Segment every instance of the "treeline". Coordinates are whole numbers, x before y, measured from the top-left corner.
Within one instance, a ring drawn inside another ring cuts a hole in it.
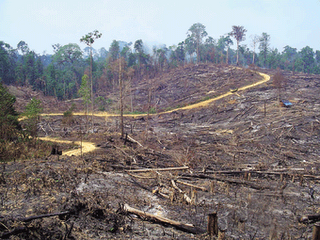
[[[291,71],[320,74],[320,52],[307,46],[298,51],[295,47],[285,46],[281,52],[276,48],[270,47],[270,35],[263,33],[259,36],[250,36],[250,47],[240,43],[245,40],[247,30],[242,26],[232,26],[231,31],[218,39],[214,39],[208,35],[203,24],[197,23],[190,26],[185,40],[175,45],[167,47],[163,45],[153,47],[151,51],[140,39],[132,43],[114,40],[108,50],[102,48],[97,51],[87,45],[83,52],[78,44],[72,43],[62,46],[58,44],[53,45],[54,55],[45,54],[40,55],[29,49],[28,44],[21,40],[15,48],[0,40],[0,78],[5,84],[30,85],[35,89],[43,91],[47,95],[55,96],[60,99],[67,99],[78,97],[83,75],[89,75],[92,63],[92,84],[93,92],[106,91],[117,88],[119,73],[117,60],[121,57],[124,62],[122,67],[126,74],[126,78],[132,81],[138,81],[147,75],[151,77],[173,68],[189,63],[209,62],[217,64],[229,64],[247,66],[253,65],[264,68],[278,68]],[[231,46],[236,45],[235,51]],[[92,49],[92,62],[90,51]]]

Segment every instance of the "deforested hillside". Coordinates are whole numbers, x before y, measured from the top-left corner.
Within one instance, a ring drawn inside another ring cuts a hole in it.
[[[85,239],[111,238],[116,239],[126,238],[137,239],[147,238],[168,239],[210,239],[207,230],[208,214],[216,213],[220,239],[311,239],[313,222],[317,220],[320,195],[319,179],[320,119],[319,75],[297,74],[290,72],[280,72],[284,78],[281,84],[275,80],[276,71],[264,71],[265,75],[260,75],[261,69],[251,70],[225,66],[200,64],[187,66],[157,76],[132,83],[134,110],[142,112],[138,115],[126,114],[123,119],[125,136],[120,138],[117,88],[104,97],[112,99],[113,114],[97,111],[93,116],[94,122],[92,129],[90,116],[78,113],[84,110],[80,100],[76,100],[76,109],[70,115],[56,114],[51,116],[48,107],[38,126],[38,136],[51,144],[46,158],[3,164],[1,183],[3,227],[2,233],[24,239],[30,236]],[[73,101],[57,102],[51,103],[66,110],[71,107]],[[150,105],[157,110],[147,115],[149,93],[151,97]],[[212,98],[205,106],[194,104]],[[130,95],[126,93],[126,104],[130,103]],[[251,85],[264,79],[264,83]],[[57,216],[50,217],[54,212]]]

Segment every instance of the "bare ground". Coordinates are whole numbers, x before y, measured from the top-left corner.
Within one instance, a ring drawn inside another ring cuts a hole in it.
[[[143,147],[131,141],[121,140],[118,133],[119,117],[95,117],[94,133],[82,134],[83,140],[96,143],[98,147],[95,151],[79,156],[50,155],[49,148],[47,158],[2,164],[1,187],[1,234],[12,233],[11,238],[22,239],[209,239],[206,230],[208,213],[217,212],[220,232],[224,232],[226,239],[310,239],[313,225],[298,222],[299,216],[318,213],[320,196],[319,153],[319,82],[320,76],[285,73],[288,83],[285,89],[281,89],[281,98],[290,100],[294,105],[289,108],[279,107],[278,92],[270,82],[232,95],[212,103],[208,107],[174,112],[166,114],[125,118],[125,131]],[[259,75],[246,70],[208,65],[198,65],[178,69],[153,80],[152,105],[157,111],[186,105],[206,99],[207,93],[212,97],[259,80]],[[47,116],[42,118],[39,128],[39,136],[49,136],[78,142],[86,122],[85,116],[75,116],[68,122],[61,116]],[[183,231],[171,226],[155,223],[123,211],[124,204],[149,213],[192,225],[201,230],[198,234]],[[147,107],[146,102],[148,87],[147,81],[136,86],[135,107],[143,112]],[[25,222],[23,218],[57,212],[69,212],[65,215],[37,219]],[[188,170],[160,171],[159,168],[175,167],[188,166]],[[140,168],[157,168],[158,170],[143,172],[129,172]],[[64,151],[79,146],[62,144],[58,146]],[[46,101],[45,109],[50,110],[50,101]],[[60,106],[67,110],[68,105],[61,102]]]

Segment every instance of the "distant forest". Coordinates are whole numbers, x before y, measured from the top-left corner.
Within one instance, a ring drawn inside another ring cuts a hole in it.
[[[40,55],[29,49],[28,44],[21,40],[16,47],[11,46],[3,41],[0,41],[0,81],[6,84],[24,85],[31,86],[36,90],[41,90],[46,95],[55,96],[60,100],[78,97],[84,74],[90,75],[92,65],[92,84],[93,92],[108,91],[118,86],[119,68],[120,58],[124,75],[124,80],[137,81],[146,77],[153,77],[176,67],[191,63],[200,63],[229,64],[247,67],[249,65],[273,69],[278,68],[291,71],[320,74],[320,52],[307,46],[298,51],[295,47],[285,46],[282,52],[270,46],[270,35],[264,32],[260,35],[250,36],[250,47],[242,44],[246,37],[246,29],[242,26],[232,26],[230,33],[222,36],[218,39],[214,39],[208,35],[203,24],[195,23],[188,29],[185,40],[173,46],[156,46],[151,49],[144,45],[143,41],[140,39],[132,43],[114,40],[107,51],[104,47],[95,51],[93,41],[82,50],[80,45],[86,46],[78,40],[79,44],[73,43],[62,46],[58,44],[53,45],[54,54],[48,54]],[[235,50],[230,48],[232,45],[236,46]]]

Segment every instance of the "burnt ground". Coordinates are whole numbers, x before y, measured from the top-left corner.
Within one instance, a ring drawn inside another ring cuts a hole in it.
[[[206,231],[208,213],[217,212],[219,229],[227,239],[307,239],[311,237],[313,224],[298,222],[300,215],[318,214],[320,197],[319,174],[319,133],[320,129],[319,116],[320,105],[319,96],[320,75],[293,74],[286,71],[287,86],[281,90],[281,99],[290,100],[293,104],[290,108],[280,107],[278,100],[278,90],[269,82],[232,95],[214,102],[207,107],[156,115],[125,118],[125,132],[143,146],[119,138],[119,117],[94,117],[94,131],[82,134],[83,140],[95,142],[98,147],[95,151],[79,156],[50,155],[50,148],[46,159],[24,160],[2,164],[1,177],[1,232],[15,239],[208,239]],[[144,111],[147,107],[148,83],[153,82],[151,104],[157,111],[186,105],[206,99],[209,91],[213,91],[211,97],[259,80],[260,76],[247,70],[207,65],[199,65],[182,68],[141,84],[141,89],[135,89],[135,110]],[[80,126],[85,126],[86,118],[82,116],[75,116],[67,120],[61,116],[44,116],[39,126],[39,136],[50,136],[73,141],[80,139]],[[184,223],[192,224],[202,231],[195,233],[186,232],[171,226],[155,223],[128,213],[123,210],[124,203],[148,213]],[[30,220],[25,218],[50,213],[64,213],[59,216]],[[181,170],[163,171],[159,168],[175,167],[188,166],[188,169]],[[158,168],[154,171],[140,172],[131,171],[143,168]],[[59,102],[60,111],[69,107],[71,103]],[[71,144],[58,146],[63,150],[76,147]],[[44,110],[49,111],[50,101],[46,99]],[[274,72],[266,72],[272,76]]]

